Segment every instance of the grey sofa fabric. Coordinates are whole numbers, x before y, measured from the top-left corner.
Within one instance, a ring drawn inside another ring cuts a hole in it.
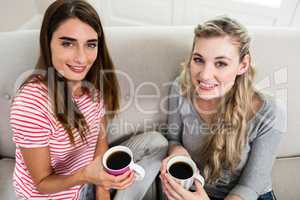
[[[15,165],[14,159],[10,159],[6,158],[0,160],[0,199],[7,200],[14,200],[16,199],[14,191],[12,185],[12,178],[14,167],[14,163]]]
[[[297,158],[285,158],[277,159],[273,169],[273,182],[275,194],[278,199],[279,200],[296,200],[300,198],[299,186],[300,186],[299,172],[300,166],[300,157],[295,157]]]

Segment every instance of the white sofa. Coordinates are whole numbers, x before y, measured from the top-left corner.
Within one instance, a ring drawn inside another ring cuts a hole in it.
[[[122,112],[110,128],[109,142],[113,142],[130,133],[158,129],[164,129],[163,125],[166,120],[166,98],[170,82],[174,79],[180,70],[180,64],[188,55],[192,45],[193,27],[116,27],[105,29],[107,42],[113,59],[119,73],[122,101]],[[299,102],[300,94],[298,87],[300,70],[299,60],[300,44],[300,30],[290,29],[249,27],[250,32],[253,38],[252,48],[258,71],[257,82],[257,87],[264,91],[275,95],[278,103],[285,109],[288,121],[281,124],[285,133],[273,171],[274,190],[279,200],[300,200],[300,194],[300,136],[300,124],[299,120],[300,110]],[[33,30],[0,33],[0,169],[0,199],[7,200],[14,199],[14,192],[12,186],[12,176],[14,165],[14,145],[12,141],[12,133],[8,123],[10,102],[16,88],[34,67],[38,53],[38,30]]]

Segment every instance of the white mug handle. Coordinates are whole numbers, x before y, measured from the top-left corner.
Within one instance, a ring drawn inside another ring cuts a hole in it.
[[[135,170],[136,176],[136,180],[140,181],[141,179],[142,181],[145,175],[145,171],[142,166],[141,166],[137,164],[133,163],[131,166],[131,168],[134,172]]]
[[[205,181],[203,177],[204,176],[202,176],[198,173],[196,173],[194,177],[194,179],[198,180],[202,186],[203,187],[205,183]]]

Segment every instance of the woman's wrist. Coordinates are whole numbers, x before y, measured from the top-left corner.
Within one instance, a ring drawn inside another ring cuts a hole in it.
[[[100,186],[96,186],[96,200],[100,199],[103,200],[110,200],[110,195],[109,191],[104,189],[104,188]]]
[[[77,180],[79,180],[82,184],[89,183],[90,182],[88,177],[86,175],[84,168],[80,168],[82,169],[79,169],[77,173],[75,175],[77,176]]]
[[[191,157],[190,156],[188,152],[183,146],[176,144],[172,144],[169,149],[169,153],[168,154],[169,156],[176,155],[183,155]]]

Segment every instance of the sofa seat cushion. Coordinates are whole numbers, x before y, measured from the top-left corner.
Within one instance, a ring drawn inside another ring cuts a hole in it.
[[[0,159],[0,192],[1,196],[0,199],[10,200],[14,200],[16,199],[15,194],[12,183],[12,178],[15,164],[15,160],[13,159],[8,159],[4,158],[6,159]]]
[[[300,157],[296,157],[292,158],[281,158],[277,159],[274,165],[273,170],[273,185],[275,194],[278,200],[299,200],[300,194],[299,186],[300,184],[300,172],[299,174],[300,166]]]

